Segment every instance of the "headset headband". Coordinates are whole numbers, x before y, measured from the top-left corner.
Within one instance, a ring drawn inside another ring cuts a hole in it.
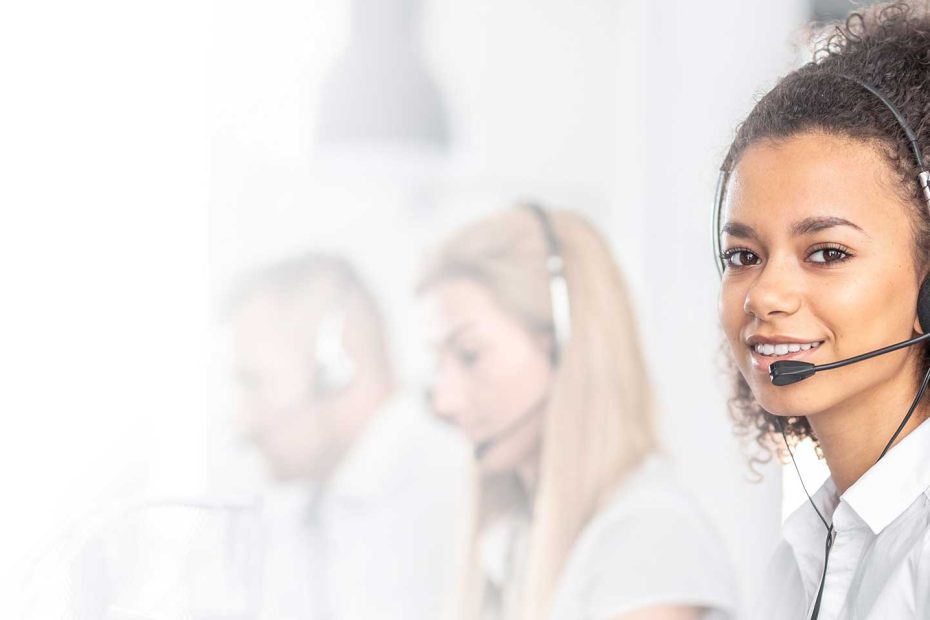
[[[553,354],[554,362],[558,361],[567,344],[571,334],[571,325],[570,302],[567,283],[564,273],[564,260],[561,253],[561,246],[554,232],[549,216],[541,206],[535,203],[528,203],[527,208],[535,214],[541,225],[547,248],[546,267],[548,274],[553,326],[556,340]]]

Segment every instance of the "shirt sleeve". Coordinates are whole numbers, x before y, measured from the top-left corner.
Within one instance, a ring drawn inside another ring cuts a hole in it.
[[[706,608],[706,618],[728,618],[735,607],[735,584],[729,567],[728,554],[722,543],[694,508],[672,497],[650,497],[648,503],[638,502],[639,510],[631,509],[615,516],[586,542],[577,571],[586,574],[584,581],[585,618],[592,620],[609,620],[620,614],[656,605],[678,605]]]
[[[923,535],[922,548],[918,557],[918,575],[915,581],[915,600],[916,612],[915,617],[922,618],[926,618],[930,617],[930,525]]]

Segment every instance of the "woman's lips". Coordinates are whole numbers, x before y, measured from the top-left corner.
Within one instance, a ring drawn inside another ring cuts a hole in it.
[[[795,360],[799,360],[813,363],[812,357],[817,354],[823,344],[821,340],[818,346],[807,350],[802,350],[795,352],[791,352],[781,355],[764,355],[756,351],[754,346],[749,347],[753,369],[768,375],[772,363],[780,361]]]

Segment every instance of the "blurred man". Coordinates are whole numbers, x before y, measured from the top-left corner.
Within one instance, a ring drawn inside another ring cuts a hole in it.
[[[451,568],[450,548],[453,538],[454,502],[458,494],[463,454],[456,439],[436,424],[397,388],[388,350],[384,320],[373,297],[350,264],[340,257],[310,254],[262,269],[243,280],[234,299],[232,314],[235,368],[239,393],[239,418],[246,435],[260,452],[278,485],[267,507],[268,524],[262,617],[270,620],[311,619],[432,619],[439,616]]]

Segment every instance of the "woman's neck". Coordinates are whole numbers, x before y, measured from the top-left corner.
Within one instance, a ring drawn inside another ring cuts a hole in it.
[[[838,494],[842,494],[876,463],[884,448],[902,421],[916,394],[917,386],[911,381],[889,381],[866,395],[860,394],[830,410],[813,415],[808,418],[825,458]],[[894,446],[929,416],[928,407],[922,403],[917,408],[904,428],[895,440]]]
[[[535,496],[537,485],[540,465],[539,461],[540,457],[540,451],[536,448],[527,460],[516,468],[516,473],[522,487],[528,499],[532,503]]]

